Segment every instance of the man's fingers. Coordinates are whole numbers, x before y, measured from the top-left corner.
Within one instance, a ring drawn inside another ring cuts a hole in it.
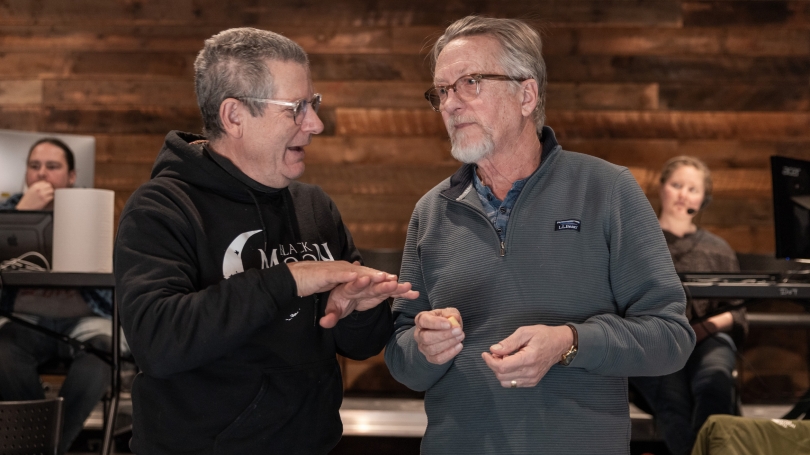
[[[396,297],[401,298],[408,299],[410,300],[418,298],[420,294],[419,291],[411,290],[404,293],[398,294],[392,294],[392,297]]]
[[[490,352],[503,356],[512,354],[524,346],[528,341],[525,331],[520,328],[510,336],[496,344],[490,347]]]
[[[432,344],[426,344],[422,346],[424,354],[430,356],[435,356],[452,349],[457,345],[460,345],[464,338],[463,333],[459,336],[448,339]]]
[[[327,329],[332,328],[339,322],[340,318],[340,312],[327,312],[319,321],[320,326]]]
[[[455,345],[449,349],[442,352],[434,356],[428,357],[428,360],[432,363],[441,365],[448,362],[454,358],[463,348],[463,344],[460,343]]]
[[[500,356],[496,354],[494,355],[485,351],[482,355],[488,366],[498,375],[520,374],[525,365],[525,356],[522,352],[514,355]]]
[[[368,287],[372,283],[370,277],[366,276],[360,276],[352,281],[346,284],[346,288],[347,293],[354,294],[361,292]]]
[[[417,320],[415,321],[421,328],[432,330],[447,330],[452,328],[452,325],[446,317],[434,314],[431,312],[424,312],[417,315]]]

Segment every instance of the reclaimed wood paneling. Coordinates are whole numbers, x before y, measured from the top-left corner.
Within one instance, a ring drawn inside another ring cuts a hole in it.
[[[165,134],[133,134],[129,135],[123,134],[96,134],[96,163],[109,163],[146,164],[150,165],[154,163],[158,153],[164,142]]]
[[[97,186],[116,189],[116,207],[119,213],[130,193],[149,177],[151,166],[169,129],[200,132],[201,124],[193,90],[193,62],[206,37],[233,26],[257,26],[277,31],[299,42],[310,55],[314,87],[325,96],[320,114],[325,129],[307,148],[307,170],[302,180],[322,185],[336,199],[360,246],[401,248],[410,214],[417,197],[457,169],[441,117],[429,108],[422,95],[431,82],[428,47],[451,21],[470,13],[523,18],[542,29],[550,83],[547,94],[548,120],[565,149],[587,153],[630,168],[655,205],[659,167],[670,157],[688,153],[704,159],[714,171],[715,201],[700,221],[731,237],[727,240],[742,252],[773,248],[768,157],[776,154],[810,160],[810,6],[800,1],[563,0],[454,2],[374,0],[278,0],[271,5],[251,0],[204,0],[103,2],[99,0],[7,0],[0,3],[0,128],[96,135],[97,141]]]
[[[130,106],[155,106],[178,107],[197,109],[197,102],[192,81],[176,79],[164,80],[78,80],[44,80],[42,102],[47,105],[79,105],[86,106],[91,105]]]
[[[378,55],[344,54],[340,55],[330,54],[315,54],[310,56],[311,70],[313,80],[327,81],[363,80],[368,81],[423,81],[429,84],[432,78],[425,56],[415,55]]]
[[[416,196],[420,197],[436,185],[454,173],[458,167],[455,163],[442,166],[405,165],[396,166],[384,165],[307,165],[305,175],[300,180],[321,186],[327,194],[356,195],[386,195],[398,197]]]
[[[704,111],[810,111],[810,84],[804,86],[798,85],[755,85],[717,83],[713,84],[665,84],[660,87],[659,100],[662,109],[675,110]]]
[[[498,0],[479,0],[472,2],[448,2],[440,3],[430,0],[414,0],[407,2],[391,0],[364,1],[354,0],[341,0],[326,2],[314,0],[303,1],[281,0],[268,4],[260,4],[252,0],[234,0],[227,2],[211,0],[181,0],[170,2],[141,1],[137,2],[101,2],[97,0],[76,0],[69,2],[54,0],[42,0],[35,2],[23,0],[6,0],[0,6],[0,25],[45,25],[69,23],[88,24],[103,18],[107,23],[118,24],[140,23],[145,25],[197,23],[201,25],[224,24],[228,25],[321,27],[326,26],[371,26],[443,25],[469,14],[516,17],[571,24],[596,25],[652,25],[677,26],[681,19],[680,1],[674,0],[658,0],[654,2],[605,0],[556,0],[517,2],[506,2]]]
[[[801,0],[795,1],[748,0],[738,1],[719,1],[683,2],[682,7],[684,26],[689,27],[715,26],[722,25],[744,27],[762,27],[771,26],[789,28],[810,28],[810,3]]]
[[[151,133],[156,134],[165,133],[169,130],[176,129],[193,132],[201,132],[202,124],[198,108],[164,107],[157,106],[135,107],[118,107],[106,106],[102,107],[88,106],[82,107],[71,106],[67,107],[46,107],[41,123],[44,130],[56,132],[77,134],[112,133],[132,134],[139,133]]]
[[[438,137],[425,137],[421,136],[392,138],[384,136],[320,136],[313,138],[312,143],[306,148],[307,164],[384,164],[394,167],[401,165],[460,165],[451,157],[449,139]]]
[[[446,130],[440,114],[432,110],[427,105],[422,109],[372,109],[340,108],[336,109],[336,134],[341,135],[389,135],[393,136],[412,135],[447,135]]]
[[[4,81],[0,79],[0,105],[38,105],[42,103],[43,99],[43,82],[40,80],[24,80],[20,81],[10,80]]]
[[[590,154],[623,166],[639,166],[659,170],[668,159],[680,155],[691,155],[699,157],[712,169],[716,171],[728,168],[756,168],[765,169],[769,167],[769,156],[776,155],[791,157],[799,159],[810,160],[810,141],[748,140],[703,140],[681,139],[597,139],[568,138],[559,140],[565,149]]]
[[[810,72],[810,56],[747,56],[725,55],[703,56],[626,56],[578,55],[552,56],[546,58],[549,80],[563,82],[692,82],[696,83],[717,82],[750,83],[776,83],[807,84],[807,76]]]
[[[548,55],[567,55],[572,54],[587,55],[638,56],[683,56],[728,55],[751,56],[791,56],[806,57],[810,52],[810,30],[781,28],[745,28],[725,27],[703,28],[664,28],[660,27],[628,28],[588,28],[557,27],[548,29],[544,51]]]
[[[810,139],[810,113],[758,112],[732,112],[636,111],[547,111],[548,124],[553,125],[560,138],[647,138],[651,139],[674,138],[707,139],[747,139],[751,140],[778,139]]]

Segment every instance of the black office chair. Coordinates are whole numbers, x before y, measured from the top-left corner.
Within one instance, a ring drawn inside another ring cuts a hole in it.
[[[0,453],[7,455],[35,454],[40,455],[56,455],[58,450],[62,432],[63,418],[63,398],[59,397],[43,400],[21,401],[12,401],[0,402]]]

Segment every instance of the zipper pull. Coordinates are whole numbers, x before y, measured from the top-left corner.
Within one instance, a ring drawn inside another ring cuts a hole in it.
[[[500,256],[503,257],[505,256],[505,243],[506,242],[502,241],[500,243],[501,250],[500,248]]]

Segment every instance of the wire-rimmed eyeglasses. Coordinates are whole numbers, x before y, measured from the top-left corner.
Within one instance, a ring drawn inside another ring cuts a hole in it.
[[[295,101],[284,101],[271,99],[251,97],[233,97],[240,100],[248,100],[272,104],[286,107],[292,111],[295,125],[300,125],[302,124],[307,112],[309,104],[311,105],[314,112],[318,112],[322,99],[322,95],[316,92],[311,100],[302,99]]]
[[[467,102],[477,97],[480,93],[480,81],[485,79],[489,80],[522,82],[530,78],[517,78],[504,75],[490,74],[469,74],[461,77],[450,85],[438,85],[430,88],[424,94],[425,97],[435,111],[440,113],[440,107],[442,103],[446,101],[450,89],[454,90],[461,101]]]

